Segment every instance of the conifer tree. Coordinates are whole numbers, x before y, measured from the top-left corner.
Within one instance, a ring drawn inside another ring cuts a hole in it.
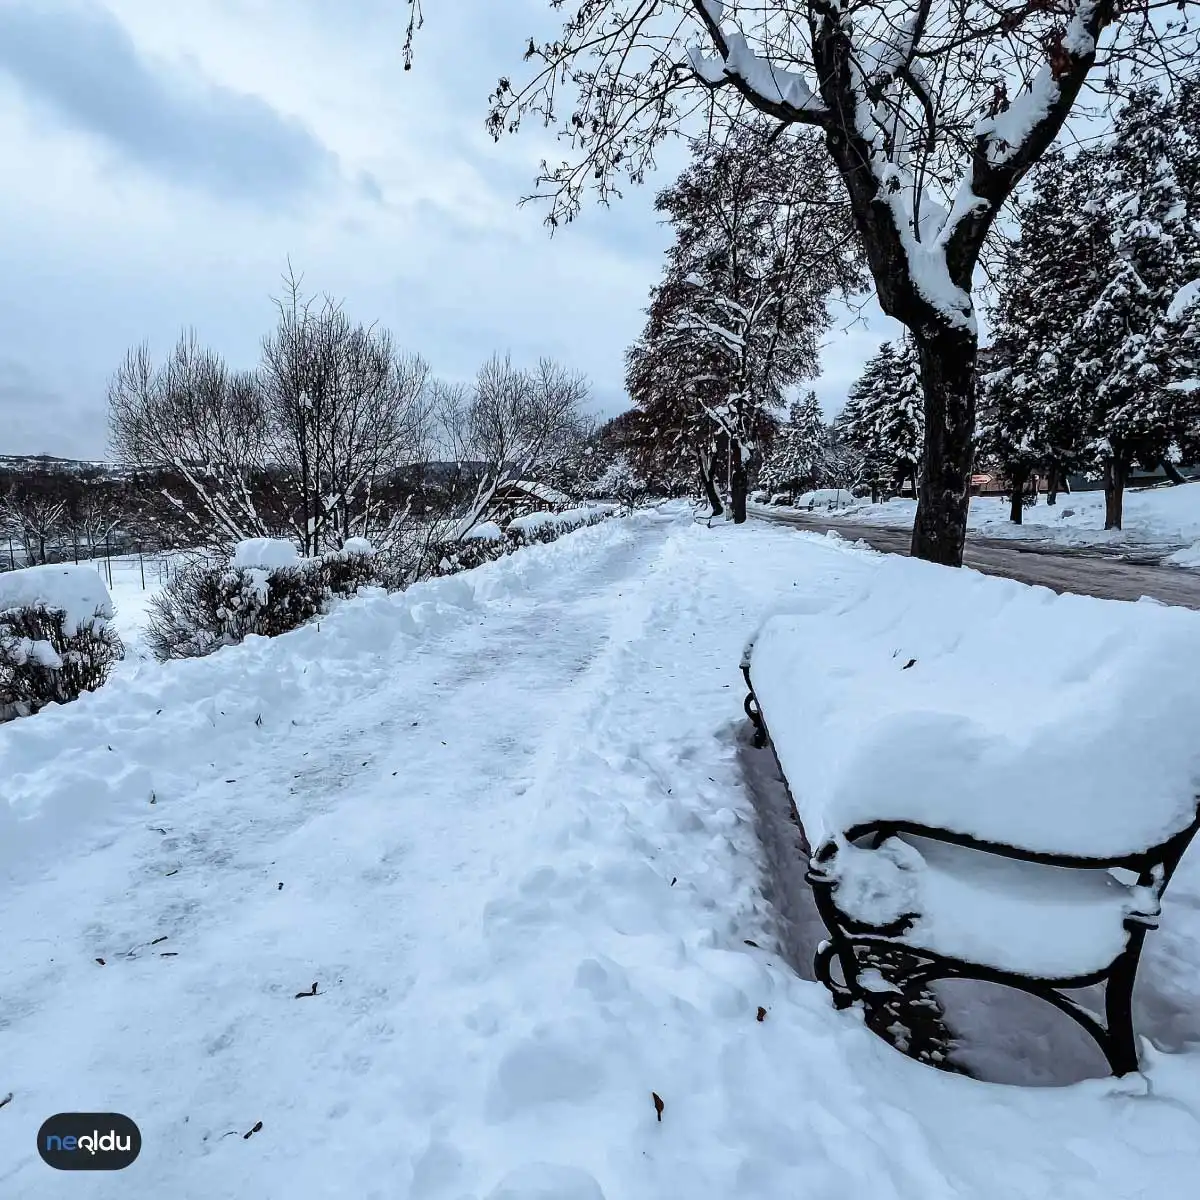
[[[851,389],[840,422],[848,438],[865,455],[863,481],[871,487],[872,500],[901,491],[906,480],[912,480],[915,487],[919,475],[924,431],[922,393],[915,350],[906,338],[898,350],[889,342],[884,343]]]
[[[1121,528],[1125,481],[1134,462],[1149,468],[1166,463],[1184,417],[1181,391],[1171,388],[1173,371],[1168,311],[1181,286],[1200,275],[1200,234],[1189,219],[1189,203],[1171,157],[1180,147],[1174,109],[1151,89],[1135,92],[1118,117],[1114,138],[1105,155],[1106,165],[1089,208],[1104,213],[1115,255],[1112,272],[1102,292],[1081,317],[1074,338],[1081,351],[1081,372],[1094,397],[1092,450],[1106,487],[1105,528]]]

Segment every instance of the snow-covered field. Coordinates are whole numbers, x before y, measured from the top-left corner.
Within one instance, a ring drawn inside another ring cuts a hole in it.
[[[1022,526],[1009,522],[1009,502],[995,497],[974,497],[970,502],[969,529],[982,535],[1053,542],[1075,547],[1097,545],[1161,550],[1177,566],[1200,566],[1200,481],[1183,485],[1126,492],[1122,531],[1104,531],[1104,492],[1098,491],[1061,495],[1054,506],[1047,505],[1043,495],[1037,505],[1024,511]],[[820,507],[820,514],[829,519],[911,529],[917,502],[898,498],[879,504],[864,502],[845,507],[839,512]]]
[[[1144,1028],[1171,1054],[1148,1049],[1146,1076],[1018,1089],[933,1071],[896,1054],[786,962],[797,902],[766,866],[783,858],[759,840],[755,804],[772,786],[767,753],[747,749],[738,661],[744,640],[771,609],[802,609],[869,590],[885,559],[841,542],[763,525],[705,528],[670,510],[604,523],[467,573],[345,603],[318,625],[166,666],[134,659],[99,693],[0,728],[0,1100],[0,1195],[19,1197],[367,1198],[429,1200],[915,1200],[1190,1197],[1200,1165],[1200,852],[1184,862],[1144,965]],[[38,1125],[58,1111],[123,1111],[142,1127],[142,1156],[121,1175],[56,1176],[33,1150]],[[1057,1046],[1046,1034],[1031,1057],[1054,1065]],[[1099,622],[1111,602],[1082,600]]]
[[[115,556],[108,560],[98,559],[85,565],[96,570],[109,588],[115,611],[114,626],[125,644],[127,657],[130,662],[137,662],[149,657],[149,652],[142,640],[148,605],[153,595],[163,587],[174,562],[174,556],[164,554],[140,558],[136,555]]]

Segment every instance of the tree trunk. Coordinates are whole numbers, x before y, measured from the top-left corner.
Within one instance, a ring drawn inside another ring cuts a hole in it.
[[[1105,501],[1105,530],[1113,529],[1122,530],[1123,510],[1123,494],[1128,470],[1128,466],[1123,457],[1113,455],[1105,458],[1103,470]]]
[[[706,498],[712,510],[712,518],[721,516],[724,510],[716,487],[713,478],[711,466],[706,467],[703,456],[699,457],[699,471],[701,483]]]
[[[1028,477],[1028,471],[1014,471],[1009,476],[1009,482],[1011,491],[1010,500],[1010,522],[1019,525],[1023,523],[1023,500]]]
[[[734,523],[741,524],[747,520],[748,477],[741,442],[730,439],[730,506]]]
[[[1056,505],[1057,495],[1059,489],[1060,469],[1053,465],[1048,468],[1047,479],[1047,505],[1051,506]]]
[[[1185,484],[1186,480],[1173,464],[1169,462],[1166,458],[1160,459],[1160,464],[1165,474],[1170,481],[1172,485],[1180,485]]]
[[[950,566],[961,567],[966,534],[970,480],[973,467],[977,336],[966,329],[924,329],[914,335],[918,349],[925,405],[925,447],[911,547],[911,556]]]

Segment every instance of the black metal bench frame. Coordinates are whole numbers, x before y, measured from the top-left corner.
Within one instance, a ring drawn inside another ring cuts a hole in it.
[[[928,991],[929,984],[945,979],[967,979],[1000,984],[1044,1000],[1074,1020],[1099,1045],[1115,1077],[1140,1070],[1132,1011],[1132,996],[1146,933],[1157,926],[1157,916],[1130,915],[1124,922],[1129,936],[1124,951],[1106,968],[1083,975],[1041,978],[945,956],[901,940],[918,914],[908,914],[885,926],[867,926],[841,913],[835,901],[836,882],[822,869],[837,850],[830,842],[813,852],[805,875],[830,938],[815,951],[814,970],[840,1010],[861,1002],[868,1010],[883,994],[863,985],[861,977],[870,967],[894,974],[897,961],[904,963],[902,977],[889,979],[909,1001]],[[906,834],[1024,862],[1085,870],[1122,869],[1136,874],[1138,885],[1149,890],[1159,903],[1186,850],[1200,828],[1200,806],[1191,825],[1158,846],[1125,856],[1094,858],[1028,851],[908,821],[870,821],[844,831],[846,841],[878,847],[890,837]],[[789,795],[793,819],[803,833],[803,826],[750,679],[749,662],[743,661],[742,668],[748,691],[743,707],[754,727],[754,745],[759,748],[770,745]],[[1063,991],[1095,985],[1104,986],[1104,1021]],[[842,978],[833,976],[835,964]]]

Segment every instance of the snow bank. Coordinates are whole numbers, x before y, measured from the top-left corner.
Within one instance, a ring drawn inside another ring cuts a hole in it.
[[[0,726],[0,878],[18,867],[24,870],[88,828],[156,811],[144,806],[186,793],[202,780],[218,745],[228,755],[245,742],[267,751],[272,737],[304,721],[292,719],[321,700],[336,704],[340,697],[385,685],[395,677],[396,660],[426,637],[470,619],[492,598],[519,594],[532,584],[633,536],[635,521],[609,522],[550,544],[531,546],[494,563],[450,577],[423,581],[399,593],[370,592],[338,606],[329,616],[272,639],[253,635],[211,657],[156,663],[148,660],[127,666],[103,688],[65,707],[45,710],[32,719]],[[103,585],[93,568],[81,568],[79,584],[93,598]]]
[[[296,566],[301,562],[300,556],[294,544],[289,539],[253,538],[238,542],[229,565],[235,568],[271,570]]]
[[[1185,568],[1200,568],[1200,540],[1192,545],[1177,551],[1165,559],[1165,563]]]
[[[64,634],[74,637],[82,627],[92,625],[98,620],[109,620],[115,615],[112,601],[105,583],[94,566],[54,564],[29,567],[0,574],[0,613],[14,609],[43,607],[64,612]]]
[[[753,643],[752,674],[781,763],[800,792],[798,802],[814,847],[859,823],[879,819],[909,820],[1031,850],[1114,857],[1156,845],[1191,822],[1200,785],[1200,709],[1195,698],[1200,672],[1200,614],[1174,607],[1095,600],[888,556],[867,590],[849,605],[771,619]]]
[[[463,540],[475,540],[498,541],[503,538],[503,531],[499,525],[494,522],[483,522],[469,529],[463,536]]]
[[[972,497],[967,521],[970,530],[991,537],[1046,541],[1072,546],[1098,545],[1163,547],[1163,551],[1200,542],[1200,480],[1173,487],[1167,486],[1125,492],[1123,530],[1104,531],[1104,496],[1101,490],[1059,495],[1056,505],[1047,505],[1043,495],[1034,507],[1024,510],[1022,525],[1010,523],[1008,502],[998,497]],[[877,504],[857,500],[834,518],[863,524],[911,529],[917,502],[904,497]]]
[[[563,511],[539,511],[515,518],[508,523],[506,532],[522,541],[534,541],[544,534],[552,533],[556,536],[599,522],[616,511],[617,506],[609,504],[599,504]]]

